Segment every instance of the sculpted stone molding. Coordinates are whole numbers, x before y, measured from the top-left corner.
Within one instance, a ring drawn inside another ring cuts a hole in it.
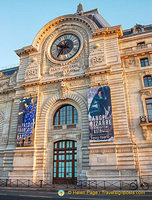
[[[16,72],[10,77],[9,84],[11,86],[17,85],[16,84],[16,80],[17,72]]]
[[[37,64],[37,59],[35,58],[33,58],[32,62],[27,68],[25,72],[25,81],[30,81],[28,80],[32,81],[30,80],[36,80],[40,78],[40,67],[38,63]]]
[[[1,93],[3,90],[7,91],[7,89],[11,89],[14,88],[15,84],[16,86],[16,78],[17,72],[16,72],[10,76],[6,76],[3,74],[0,78],[0,89]]]
[[[8,78],[6,79],[0,80],[0,85],[1,89],[3,89],[9,86],[9,79]]]
[[[98,56],[91,58],[91,64],[94,66],[99,64],[103,62],[104,62],[104,56]]]
[[[60,89],[59,93],[60,97],[62,100],[66,99],[66,97],[68,93],[68,87],[66,82],[62,81],[61,83],[60,81]]]
[[[98,43],[91,45],[90,49],[89,62],[89,66],[91,67],[98,66],[105,63],[104,50],[101,46],[104,46],[103,43]]]
[[[74,101],[75,102],[79,103],[81,110],[84,109],[88,110],[87,109],[87,106],[86,99],[83,98],[85,97],[78,95],[80,94],[75,94],[68,92],[66,95],[66,99],[70,99]],[[56,102],[60,100],[60,96],[58,95],[53,95],[55,96],[51,96],[51,97],[44,105],[41,109],[40,118],[41,119],[45,118],[47,111],[48,113],[48,109],[51,105],[52,107]]]
[[[145,90],[144,95],[148,96],[152,96],[152,91],[146,91]]]
[[[0,111],[0,136],[2,136],[3,129],[4,123],[4,115],[3,111]]]
[[[131,67],[136,67],[139,63],[137,59],[135,58],[137,57],[131,56],[133,57],[125,58],[124,60],[124,64],[126,68]]]

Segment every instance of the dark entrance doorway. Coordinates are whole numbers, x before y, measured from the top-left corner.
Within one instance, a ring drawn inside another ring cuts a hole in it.
[[[74,184],[77,179],[77,142],[70,140],[66,140],[64,141],[59,141],[55,143],[54,144],[54,150],[53,173],[53,183],[61,184],[66,183]]]

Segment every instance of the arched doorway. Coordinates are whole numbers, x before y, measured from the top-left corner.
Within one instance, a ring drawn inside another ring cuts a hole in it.
[[[63,141],[59,141],[54,143],[53,169],[53,183],[61,184],[64,183],[74,183],[77,179],[77,142],[75,141],[69,140],[65,140]]]

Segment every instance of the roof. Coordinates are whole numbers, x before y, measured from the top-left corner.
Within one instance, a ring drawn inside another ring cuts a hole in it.
[[[9,76],[16,72],[17,71],[19,67],[18,66],[16,67],[6,69],[0,70],[0,73],[1,71],[4,75]]]
[[[152,24],[148,25],[144,25],[136,24],[135,26],[129,29],[123,31],[123,37],[126,37],[131,36],[137,34],[142,34],[146,32],[147,33],[148,32],[152,32]]]
[[[87,11],[83,13],[84,15],[85,16],[92,20],[98,27],[98,28],[109,27],[110,27],[110,25],[100,14],[98,10],[99,9],[95,9],[93,10]]]

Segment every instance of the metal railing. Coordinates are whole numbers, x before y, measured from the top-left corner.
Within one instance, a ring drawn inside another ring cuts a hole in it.
[[[51,183],[46,181],[40,180],[35,181],[28,179],[0,179],[0,187],[15,187],[34,188],[41,188],[46,189],[44,188],[50,189],[61,188],[62,185],[62,188],[79,189],[91,189],[102,190],[100,189],[109,190],[134,190],[138,189],[138,184],[137,180],[81,180],[73,181],[71,184],[68,180],[63,182],[63,180],[58,180],[58,183],[54,184]]]

